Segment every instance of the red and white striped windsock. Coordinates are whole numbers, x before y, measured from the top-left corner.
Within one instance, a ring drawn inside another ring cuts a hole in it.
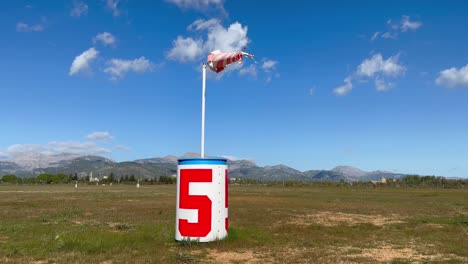
[[[241,51],[229,53],[224,53],[219,50],[218,50],[211,52],[207,59],[207,63],[211,70],[212,70],[217,73],[218,73],[222,71],[226,68],[226,66],[234,62],[242,63],[243,59],[244,56],[248,58],[253,59],[254,55]]]

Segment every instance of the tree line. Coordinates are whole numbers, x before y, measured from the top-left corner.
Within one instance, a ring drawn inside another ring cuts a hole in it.
[[[468,179],[448,179],[443,177],[431,176],[407,175],[399,179],[387,179],[386,183],[367,181],[357,181],[351,182],[343,180],[337,181],[269,181],[245,178],[237,179],[231,182],[232,184],[249,185],[253,185],[257,184],[271,186],[299,187],[304,186],[329,187],[342,187],[365,188],[451,188],[455,188],[459,189],[468,187]]]
[[[85,183],[95,184],[95,182],[90,182],[90,177],[88,176],[79,178],[77,173],[68,175],[60,173],[56,174],[44,173],[34,177],[30,177],[22,178],[15,175],[5,175],[0,178],[0,183],[13,184],[62,184],[78,182]],[[99,183],[104,184],[117,183],[130,184],[134,184],[138,182],[141,184],[174,184],[176,181],[175,177],[169,176],[164,176],[149,178],[140,179],[133,174],[129,175],[123,175],[120,177],[116,177],[113,172],[108,177],[99,179]]]
[[[231,183],[236,184],[277,186],[281,185],[287,187],[313,186],[322,187],[345,187],[368,188],[434,188],[465,188],[468,184],[468,179],[448,179],[443,177],[411,175],[408,175],[399,179],[389,179],[386,183],[365,181],[349,182],[342,180],[337,182],[335,181],[267,181],[252,179],[237,179]],[[0,183],[13,184],[53,184],[77,182],[93,184],[90,180],[89,176],[79,178],[77,173],[68,175],[59,173],[55,174],[44,173],[35,177],[21,178],[14,175],[5,175],[0,178]],[[133,184],[137,183],[150,185],[157,184],[176,184],[176,178],[171,176],[164,176],[149,178],[139,179],[133,174],[116,177],[112,171],[107,178],[100,179],[98,183],[105,184],[115,183],[128,184]]]

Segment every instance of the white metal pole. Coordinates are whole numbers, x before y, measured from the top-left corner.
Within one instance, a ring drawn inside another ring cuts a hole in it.
[[[201,158],[205,158],[205,101],[206,81],[206,64],[203,64],[202,85],[202,119],[201,138]]]

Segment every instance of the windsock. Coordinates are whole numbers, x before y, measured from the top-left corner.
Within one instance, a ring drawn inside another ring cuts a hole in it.
[[[250,59],[253,59],[254,55],[241,51],[230,53],[224,53],[219,50],[215,50],[209,54],[207,59],[207,63],[211,70],[212,70],[217,73],[218,73],[224,70],[227,66],[228,65],[234,62],[242,63],[243,59],[244,56]]]

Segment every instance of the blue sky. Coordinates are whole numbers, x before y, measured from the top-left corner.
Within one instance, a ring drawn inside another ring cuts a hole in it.
[[[0,158],[7,159],[22,153],[37,152],[47,154],[65,152],[103,155],[119,161],[200,151],[201,65],[211,50],[235,51],[244,47],[255,56],[257,64],[247,59],[243,65],[232,65],[221,74],[209,73],[207,84],[206,152],[211,155],[221,155],[252,159],[261,165],[285,164],[300,169],[329,169],[338,165],[351,165],[366,170],[385,170],[397,172],[468,177],[468,169],[468,5],[462,1],[394,1],[390,4],[379,1],[329,1],[318,3],[309,1],[254,1],[204,0],[119,1],[114,0],[96,1],[10,1],[1,3],[0,30],[2,37],[0,44],[0,109],[1,117]]]

